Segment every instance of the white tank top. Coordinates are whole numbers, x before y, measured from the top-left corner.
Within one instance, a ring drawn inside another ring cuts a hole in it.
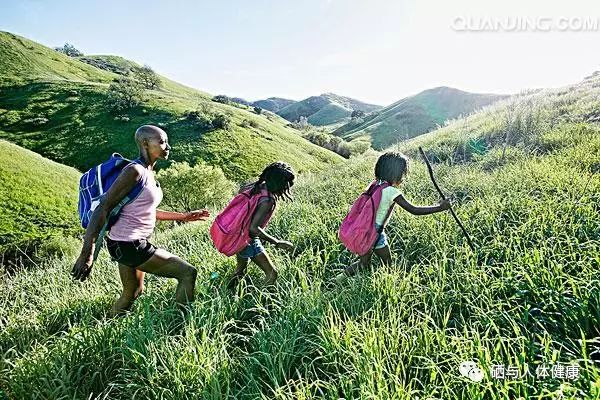
[[[155,227],[156,219],[156,210],[163,197],[163,193],[158,183],[154,177],[154,173],[144,168],[147,181],[145,186],[135,200],[123,207],[116,223],[112,226],[108,236],[110,239],[118,241],[132,241],[140,239],[146,239],[152,234]],[[134,166],[128,166],[125,168],[130,168]]]

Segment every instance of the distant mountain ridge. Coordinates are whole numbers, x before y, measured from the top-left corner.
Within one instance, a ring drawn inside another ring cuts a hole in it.
[[[263,100],[259,100],[252,104],[276,113],[285,119],[291,122],[299,120],[302,117],[307,117],[309,124],[320,126],[338,123],[350,118],[353,111],[358,110],[367,113],[381,109],[382,106],[365,103],[355,99],[331,93],[325,93],[318,96],[312,96],[300,101],[296,101],[282,98],[273,97]]]
[[[335,130],[335,134],[349,140],[360,138],[368,138],[375,149],[382,149],[400,141],[431,131],[446,120],[470,113],[482,107],[507,97],[507,95],[472,93],[449,87],[442,86],[423,91],[415,95],[404,98],[382,109],[364,117],[351,121]]]
[[[296,103],[297,101],[289,99],[282,98],[276,97],[271,97],[266,99],[253,102],[252,105],[255,106],[260,107],[269,111],[276,113],[281,109],[289,105]]]

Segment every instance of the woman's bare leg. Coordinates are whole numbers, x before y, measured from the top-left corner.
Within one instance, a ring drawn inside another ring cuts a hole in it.
[[[130,309],[135,300],[143,291],[144,272],[122,264],[119,264],[119,273],[123,288],[121,295],[112,306],[111,312],[111,316],[115,316],[120,315]]]
[[[194,290],[197,273],[197,271],[192,265],[163,249],[157,249],[151,258],[141,265],[137,267],[138,270],[150,273],[158,276],[177,279],[178,283],[176,291],[176,300],[178,304],[185,305],[193,301],[194,297]]]

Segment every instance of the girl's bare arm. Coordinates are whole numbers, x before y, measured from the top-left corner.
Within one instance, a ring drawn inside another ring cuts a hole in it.
[[[259,204],[254,213],[250,226],[250,233],[249,231],[251,237],[257,237],[270,243],[278,247],[283,248],[287,250],[292,250],[293,246],[290,242],[278,239],[273,236],[269,235],[261,226],[264,222],[267,215],[270,211],[274,204],[273,200],[269,199]]]
[[[435,213],[443,211],[449,209],[451,204],[448,200],[442,200],[439,204],[435,205],[427,206],[420,206],[414,205],[407,200],[401,193],[394,200],[394,202],[404,209],[410,213],[414,215],[426,215]]]

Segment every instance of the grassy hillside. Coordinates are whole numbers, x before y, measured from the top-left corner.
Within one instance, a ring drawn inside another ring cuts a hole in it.
[[[0,211],[0,257],[7,252],[22,256],[52,236],[59,238],[74,235],[80,232],[77,216],[77,203],[79,174],[75,169],[50,161],[30,151],[0,139]],[[16,250],[18,247],[23,253]]]
[[[107,71],[126,76],[136,69],[142,67],[139,64],[119,56],[109,55],[87,55],[85,56],[77,57],[77,59],[85,63]],[[183,96],[190,99],[208,100],[213,97],[211,95],[186,86],[171,80],[163,76],[159,76],[160,80],[160,85],[163,90],[169,92],[173,95]]]
[[[0,31],[0,42],[4,48],[0,56],[0,66],[5,67],[0,95],[0,138],[16,143],[53,160],[84,170],[107,158],[114,150],[132,158],[137,152],[132,138],[135,130],[140,124],[151,123],[162,125],[168,133],[173,146],[173,160],[193,161],[200,158],[213,165],[221,167],[231,180],[246,180],[256,176],[267,163],[280,159],[286,160],[301,172],[323,170],[343,159],[336,154],[312,144],[287,127],[284,120],[271,114],[257,115],[251,111],[210,101],[211,96],[161,77],[162,87],[157,90],[146,90],[142,104],[124,113],[116,114],[110,110],[110,104],[107,99],[107,82],[119,75],[68,57],[23,38]],[[208,129],[185,117],[188,110],[201,110],[212,115],[223,114],[230,123],[229,129]],[[109,56],[91,56],[93,60],[124,66],[136,65],[122,58]],[[12,57],[13,53],[19,53],[20,57]]]
[[[281,275],[277,289],[272,294],[250,284],[260,284],[261,272],[251,266],[251,282],[235,296],[223,289],[235,261],[218,255],[208,240],[208,223],[187,224],[157,236],[155,242],[194,263],[200,269],[194,309],[183,325],[173,303],[174,282],[150,277],[134,311],[123,319],[105,320],[105,314],[120,290],[118,272],[104,252],[89,281],[81,285],[68,278],[72,258],[48,259],[40,269],[25,271],[0,282],[0,352],[5,355],[0,364],[0,386],[10,397],[21,398],[268,398],[485,399],[548,398],[582,399],[600,397],[600,370],[597,363],[600,314],[600,82],[600,75],[570,87],[514,98],[401,145],[400,149],[413,156],[421,144],[431,157],[441,187],[457,197],[456,211],[473,235],[478,254],[471,253],[449,214],[415,217],[397,209],[387,229],[396,263],[349,280],[345,286],[331,287],[326,284],[352,259],[338,241],[336,231],[348,208],[370,179],[377,154],[372,153],[320,174],[302,176],[294,190],[295,202],[280,205],[268,230],[297,244],[293,257],[269,248]],[[422,163],[415,155],[403,190],[407,198],[421,205],[439,200]],[[535,368],[577,364],[579,379],[535,378]],[[476,384],[460,376],[458,368],[463,360],[475,360],[484,371],[484,380]],[[527,365],[530,375],[514,379],[495,379],[490,376],[492,365],[515,366],[522,375]]]
[[[309,123],[320,126],[334,124],[349,118],[353,110],[358,110],[366,112],[370,112],[381,108],[380,106],[364,103],[357,100],[331,93],[326,93],[319,96],[313,96],[289,105],[279,110],[277,114],[289,121],[297,121],[301,116],[307,117]]]
[[[0,78],[0,86],[19,84],[36,80],[53,80],[58,79],[107,83],[112,79],[114,75],[98,69],[49,48],[27,39],[11,33],[0,31]]]
[[[370,139],[374,148],[381,149],[389,146],[397,142],[411,138],[434,129],[449,119],[468,114],[480,108],[505,97],[500,95],[470,93],[447,87],[441,87],[427,90],[413,96],[401,100],[388,106],[377,112],[367,116],[363,119],[358,119],[336,129],[335,134],[350,140],[366,136]]]
[[[291,104],[296,103],[296,101],[294,100],[287,99],[275,97],[271,97],[266,99],[256,101],[252,103],[253,106],[257,106],[269,111],[276,113],[281,109]]]

